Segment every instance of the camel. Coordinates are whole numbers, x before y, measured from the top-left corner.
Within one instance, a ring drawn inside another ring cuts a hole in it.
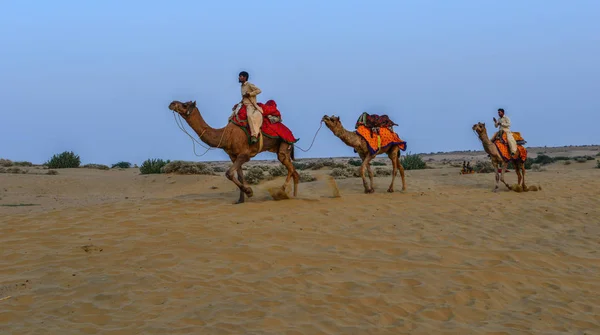
[[[373,173],[370,165],[370,161],[380,154],[387,154],[392,162],[393,170],[391,183],[387,191],[391,193],[394,192],[394,186],[395,176],[399,170],[402,183],[402,191],[406,191],[404,169],[400,161],[400,150],[397,145],[393,145],[380,149],[372,155],[370,152],[367,143],[362,137],[355,132],[346,130],[338,117],[324,115],[322,120],[328,128],[332,131],[335,136],[339,138],[347,145],[355,149],[362,161],[360,168],[360,172],[363,182],[365,193],[374,193],[373,182]],[[369,174],[370,185],[368,185],[365,176],[365,168]]]
[[[489,139],[485,123],[480,122],[472,126],[472,129],[477,133],[478,137],[482,143],[485,151],[490,157],[494,167],[496,184],[492,192],[497,192],[499,185],[499,181],[503,182],[509,190],[512,190],[511,186],[504,181],[504,173],[506,172],[509,162],[513,162],[518,178],[518,185],[520,185],[524,191],[527,191],[527,187],[525,183],[525,169],[524,162],[519,158],[508,161],[504,160],[495,144]],[[498,172],[498,167],[501,166],[501,173]]]
[[[230,180],[239,188],[240,192],[239,198],[236,204],[240,204],[245,202],[245,195],[249,198],[253,196],[253,192],[252,188],[246,185],[244,179],[242,166],[258,153],[266,151],[276,153],[278,159],[287,169],[288,173],[284,185],[281,187],[284,192],[291,179],[293,179],[293,196],[297,197],[297,188],[299,181],[299,175],[292,163],[294,159],[294,148],[293,144],[289,144],[278,138],[276,139],[265,136],[262,136],[261,142],[253,144],[249,143],[246,133],[238,126],[232,123],[228,123],[225,127],[217,129],[210,127],[203,118],[196,105],[196,101],[181,102],[174,101],[169,104],[169,109],[179,114],[197,134],[202,141],[212,148],[219,148],[224,150],[229,156],[233,164],[226,172],[226,177]],[[233,177],[235,171],[237,174],[237,179]]]

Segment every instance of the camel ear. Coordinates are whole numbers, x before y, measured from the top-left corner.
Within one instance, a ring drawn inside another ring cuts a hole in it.
[[[193,106],[196,106],[196,102],[195,99],[192,103]]]

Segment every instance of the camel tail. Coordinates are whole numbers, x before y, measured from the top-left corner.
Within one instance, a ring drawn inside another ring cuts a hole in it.
[[[290,157],[293,162],[295,159],[295,145],[292,144],[291,146],[291,150]]]

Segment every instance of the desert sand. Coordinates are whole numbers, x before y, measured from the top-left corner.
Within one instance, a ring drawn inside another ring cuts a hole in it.
[[[493,192],[494,174],[459,175],[458,163],[465,159],[486,159],[480,151],[423,156],[434,169],[406,171],[407,190],[403,193],[398,180],[395,193],[385,193],[391,177],[376,177],[376,193],[365,195],[359,178],[336,180],[340,196],[335,198],[327,170],[311,171],[319,180],[300,184],[298,199],[274,201],[267,190],[282,183],[282,177],[253,186],[255,196],[244,205],[233,205],[239,192],[224,176],[175,175],[140,175],[138,169],[115,170],[60,169],[58,175],[30,174],[0,174],[0,334],[600,334],[600,171],[595,160],[567,165],[557,162],[525,175],[529,185],[543,186],[541,192]],[[597,155],[597,148],[578,148],[583,153]],[[517,182],[514,172],[507,175],[509,183]]]

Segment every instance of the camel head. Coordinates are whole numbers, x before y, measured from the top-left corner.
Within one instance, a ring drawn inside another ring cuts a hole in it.
[[[485,125],[485,123],[478,122],[477,124],[473,125],[472,130],[474,130],[480,136],[485,134],[487,137],[487,131]]]
[[[333,115],[331,116],[324,115],[322,119],[322,120],[329,129],[333,131],[336,130],[342,129],[342,125],[339,117]]]
[[[177,113],[183,117],[188,117],[191,113],[196,107],[196,101],[190,101],[183,103],[184,102],[174,101],[169,104],[169,109]]]

